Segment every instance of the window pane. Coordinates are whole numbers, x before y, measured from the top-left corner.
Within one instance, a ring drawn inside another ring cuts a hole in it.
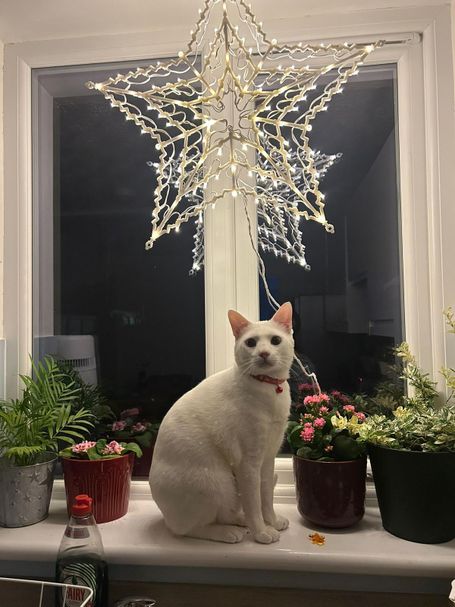
[[[203,271],[190,277],[193,231],[190,225],[183,225],[180,234],[163,238],[148,252],[144,246],[150,235],[150,223],[156,178],[152,164],[157,160],[155,142],[108,104],[101,94],[86,89],[84,83],[89,80],[99,81],[119,71],[126,72],[131,66],[122,66],[38,71],[35,75],[35,147],[37,168],[35,195],[34,292],[34,313],[35,357],[50,353],[73,362],[87,381],[99,384],[116,413],[127,408],[140,407],[146,420],[159,421],[175,400],[205,376],[204,285]]]
[[[396,117],[395,107],[396,71],[394,66],[362,67],[358,76],[345,84],[343,94],[335,96],[326,112],[321,112],[314,121],[309,143],[314,151],[331,155],[342,154],[321,179],[321,190],[325,195],[327,220],[335,226],[335,234],[327,234],[319,224],[304,220],[300,222],[310,271],[276,258],[273,253],[263,253],[270,287],[278,302],[291,301],[294,307],[296,351],[315,368],[322,388],[371,393],[380,381],[384,381],[387,366],[393,359],[391,350],[403,337],[402,325],[399,230],[399,202],[397,190]],[[261,289],[261,318],[268,318],[271,312],[264,293]]]

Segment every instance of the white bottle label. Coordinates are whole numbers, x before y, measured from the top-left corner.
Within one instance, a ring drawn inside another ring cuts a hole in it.
[[[61,583],[71,585],[66,588],[62,588],[62,607],[80,607],[89,596],[89,591],[79,586],[85,586],[93,590],[93,598],[83,607],[93,607],[95,601],[96,587],[96,570],[93,564],[87,563],[73,563],[66,566],[62,572],[61,577]]]

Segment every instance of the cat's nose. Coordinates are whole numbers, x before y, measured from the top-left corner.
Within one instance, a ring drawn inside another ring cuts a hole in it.
[[[270,356],[270,353],[266,351],[263,351],[259,353],[259,356],[265,360]]]

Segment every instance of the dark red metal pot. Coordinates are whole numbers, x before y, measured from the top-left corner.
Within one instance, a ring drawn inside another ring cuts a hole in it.
[[[63,458],[62,463],[66,494],[68,515],[70,515],[70,509],[76,495],[86,494],[93,498],[94,517],[97,523],[108,522],[120,518],[126,514],[128,510],[131,477],[135,455],[131,453],[111,459],[91,460],[83,460],[68,458]]]
[[[301,515],[314,525],[330,528],[342,528],[351,526],[361,520],[364,514],[364,506],[366,486],[366,457],[348,461],[322,461],[305,459],[294,455],[294,471],[296,486],[297,506]]]

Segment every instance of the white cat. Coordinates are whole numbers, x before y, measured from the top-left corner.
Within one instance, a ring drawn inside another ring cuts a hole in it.
[[[290,408],[289,371],[293,359],[294,343],[292,336],[292,308],[290,303],[284,303],[271,320],[251,323],[237,312],[230,310],[228,316],[235,338],[235,365],[206,379],[179,399],[165,416],[159,430],[149,479],[153,497],[164,516],[166,525],[174,534],[232,543],[241,541],[248,529],[256,542],[269,543],[279,540],[280,532],[288,527],[288,520],[276,514],[273,507],[274,471],[274,460],[282,442]]]

